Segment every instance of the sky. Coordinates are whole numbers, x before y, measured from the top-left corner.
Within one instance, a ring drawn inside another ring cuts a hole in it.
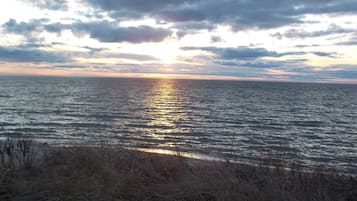
[[[311,82],[340,82],[357,83],[357,0],[192,0],[14,0],[2,0],[0,10],[0,74],[20,74],[74,76],[103,76],[214,79],[259,80]]]

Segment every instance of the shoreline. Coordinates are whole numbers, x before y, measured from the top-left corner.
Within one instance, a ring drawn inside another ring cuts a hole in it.
[[[274,167],[255,166],[228,162],[210,161],[188,158],[178,155],[163,155],[117,148],[93,147],[51,147],[32,142],[20,141],[0,141],[0,154],[1,158],[0,169],[0,200],[24,200],[28,201],[43,200],[110,200],[126,201],[143,200],[154,201],[167,200],[211,200],[215,201],[226,200],[283,200],[343,200],[354,201],[357,197],[357,177],[353,176],[341,175],[337,172],[333,174],[325,174],[318,170],[310,173],[292,170],[288,171],[278,166]]]
[[[357,170],[337,168],[330,165],[330,166],[322,164],[311,166],[304,164],[304,165],[299,163],[300,161],[293,158],[289,164],[287,162],[280,158],[278,154],[268,153],[264,153],[259,157],[255,158],[251,161],[244,161],[239,159],[239,156],[235,159],[221,157],[217,156],[213,156],[206,154],[195,152],[182,152],[177,150],[167,149],[150,148],[136,147],[124,147],[106,144],[90,144],[90,145],[74,143],[72,144],[52,144],[45,141],[32,140],[17,138],[13,139],[9,138],[0,138],[0,142],[9,141],[9,140],[13,142],[24,141],[33,143],[37,147],[45,147],[48,149],[56,149],[79,148],[92,149],[119,150],[131,152],[138,152],[146,154],[151,154],[166,157],[182,157],[188,160],[194,160],[198,161],[202,163],[208,163],[212,162],[217,163],[229,163],[239,165],[256,167],[273,168],[271,169],[278,168],[287,171],[298,171],[302,173],[313,173],[317,171],[324,174],[337,174],[342,176],[346,176],[357,177]],[[255,162],[260,160],[260,163]],[[41,152],[42,150],[38,150]]]
[[[287,171],[298,171],[304,173],[313,173],[318,171],[324,174],[333,174],[337,173],[342,176],[348,176],[357,177],[357,169],[347,169],[337,168],[330,165],[329,166],[322,164],[311,166],[305,164],[301,164],[299,160],[292,158],[290,164],[283,164],[289,162],[279,158],[279,154],[267,153],[263,153],[261,157],[253,158],[256,160],[248,161],[249,160],[244,161],[239,159],[239,156],[235,159],[221,157],[217,156],[213,156],[206,154],[195,152],[182,152],[177,150],[167,149],[135,147],[124,147],[101,144],[95,145],[76,144],[68,145],[57,145],[53,146],[47,143],[43,143],[50,148],[76,148],[80,147],[85,148],[106,149],[130,151],[139,152],[157,155],[168,156],[176,156],[183,157],[190,160],[195,160],[200,161],[203,163],[215,162],[222,163],[230,163],[240,165],[256,167],[273,168],[278,168]],[[33,141],[39,144],[43,144],[39,141]],[[260,160],[260,163],[255,162]]]

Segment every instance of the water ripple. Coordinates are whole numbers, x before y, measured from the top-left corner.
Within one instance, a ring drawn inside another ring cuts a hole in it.
[[[259,158],[272,154],[286,161],[298,160],[303,164],[310,166],[324,164],[357,172],[357,85],[351,85],[279,83],[220,81],[137,79],[95,78],[16,77],[0,77],[0,137],[29,138],[45,141],[56,144],[78,143],[95,144],[105,143],[117,146],[144,148],[150,150],[167,150],[188,152],[194,154],[245,161],[259,162]]]

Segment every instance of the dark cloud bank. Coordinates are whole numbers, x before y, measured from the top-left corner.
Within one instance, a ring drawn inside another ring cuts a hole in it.
[[[254,0],[224,0],[220,1],[214,0],[144,0],[81,0],[81,2],[96,9],[94,16],[98,16],[98,13],[105,12],[114,19],[118,21],[131,19],[132,20],[148,17],[152,17],[158,21],[169,22],[173,22],[175,27],[185,31],[199,29],[210,29],[219,24],[228,24],[236,31],[244,29],[256,28],[263,29],[274,28],[287,25],[303,23],[301,17],[306,14],[344,14],[357,13],[357,1],[353,0],[264,0],[260,1]],[[336,26],[332,26],[327,30],[314,33],[309,33],[302,31],[291,31],[283,34],[287,37],[306,37],[322,35],[330,33],[339,33],[351,31]],[[33,1],[23,0],[42,8],[53,9],[60,9],[64,10],[68,8],[67,0],[45,0]],[[132,28],[128,30],[121,28],[109,26],[109,30],[116,34],[118,30],[128,33],[147,31],[154,34],[159,34],[161,39],[168,34],[169,30],[153,30],[147,27],[136,30]],[[100,31],[98,29],[95,33],[91,27],[91,33],[104,41],[125,41],[125,37],[114,40],[118,38],[103,37],[104,33],[96,33]],[[97,22],[92,26],[108,26],[108,22]],[[137,41],[136,39],[129,38],[128,42]],[[158,39],[152,39],[155,43]],[[103,23],[103,25],[98,24]]]
[[[172,22],[173,24],[171,28],[179,29],[176,34],[179,38],[195,30],[207,29],[209,30],[220,24],[230,25],[236,31],[247,29],[266,29],[302,23],[301,17],[306,14],[342,14],[357,13],[357,1],[353,0],[265,0],[261,1],[245,0],[224,0],[220,1],[214,0],[152,0],[148,1],[144,0],[81,0],[81,2],[94,9],[95,16],[101,16],[97,13],[107,13],[115,22],[111,22],[101,19],[95,21],[85,22],[78,21],[71,24],[51,23],[46,23],[45,19],[39,20],[33,20],[29,22],[18,22],[11,20],[4,25],[7,31],[14,33],[20,33],[24,34],[42,30],[54,33],[59,33],[65,29],[70,29],[74,32],[86,33],[91,37],[102,42],[127,42],[132,43],[155,42],[159,42],[172,35],[173,31],[169,29],[151,27],[149,26],[127,27],[122,27],[118,25],[121,20],[133,20],[148,17],[155,18],[159,23]],[[276,37],[300,38],[324,36],[330,34],[350,33],[356,30],[342,28],[336,25],[331,25],[328,29],[314,32],[307,32],[303,30],[293,29],[289,30],[284,33],[275,33]],[[22,0],[42,8],[57,10],[65,10],[69,8],[66,0],[42,0],[36,1]]]
[[[224,23],[229,24],[238,29],[255,27],[260,28],[272,28],[295,23],[302,23],[300,17],[305,14],[321,14],[340,13],[344,14],[357,12],[357,2],[354,0],[265,0],[261,1],[245,0],[224,0],[220,1],[214,0],[182,0],[151,0],[150,3],[145,0],[83,0],[90,5],[109,12],[112,16],[120,18],[140,18],[146,16],[150,16],[160,20],[179,23],[186,22],[197,22],[208,21],[215,24],[220,23]]]

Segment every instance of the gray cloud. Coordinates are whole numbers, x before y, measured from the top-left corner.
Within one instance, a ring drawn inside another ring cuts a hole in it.
[[[246,62],[238,61],[217,61],[214,63],[218,64],[228,66],[247,67],[254,68],[273,68],[282,66],[285,62],[275,61],[262,61],[257,60],[253,61]]]
[[[353,46],[357,45],[357,40],[350,40],[352,41],[347,41],[339,43],[334,44],[336,45],[342,45],[349,46]]]
[[[278,57],[279,55],[278,53],[271,51],[269,51],[263,48],[251,48],[247,47],[229,48],[206,47],[183,47],[180,49],[185,50],[200,50],[214,53],[222,59],[234,59],[245,60],[254,59],[262,57]]]
[[[263,57],[280,57],[292,55],[304,55],[309,53],[314,54],[318,56],[325,57],[331,57],[335,58],[336,54],[337,53],[331,52],[333,53],[325,52],[287,52],[279,53],[274,51],[270,51],[264,48],[253,48],[242,46],[241,47],[233,48],[228,48],[206,47],[183,47],[180,49],[185,50],[198,50],[205,51],[213,53],[219,57],[221,59],[230,60],[234,59],[235,60],[251,60]]]
[[[319,37],[331,35],[336,34],[342,34],[353,33],[357,31],[356,29],[344,28],[334,24],[331,24],[327,29],[318,31],[308,32],[302,29],[290,29],[283,33],[276,33],[271,36],[273,36],[279,39],[282,39],[283,37],[290,38],[304,38]]]
[[[255,68],[264,69],[275,68],[273,69],[294,70],[294,72],[300,71],[299,72],[307,71],[306,70],[306,68],[296,67],[297,66],[304,66],[304,64],[302,64],[308,60],[304,59],[292,59],[281,61],[266,60],[261,59],[257,59],[255,60],[246,61],[232,60],[222,60],[214,61],[215,64],[223,65],[225,66],[242,67]],[[307,69],[311,71],[311,68]]]
[[[81,0],[89,5],[106,12],[115,19],[136,19],[148,16],[153,17],[159,21],[175,22],[174,27],[181,29],[187,28],[194,29],[208,29],[213,28],[218,24],[228,24],[237,30],[249,28],[273,28],[298,23],[302,23],[301,16],[305,14],[338,13],[344,14],[349,13],[356,13],[357,9],[357,2],[353,0],[345,0],[341,1],[337,0],[283,0],[248,1],[244,0],[226,0],[222,1],[208,0],[203,1],[197,0],[185,0],[181,1],[173,0],[153,0],[149,3],[145,0]],[[308,32],[297,30],[291,30],[286,33],[284,33],[285,37],[314,37],[334,33],[341,33],[351,30],[346,30],[337,26],[332,26],[325,30],[314,32]],[[64,10],[68,8],[68,4],[67,0],[39,0],[37,1],[21,0],[32,4],[41,8],[56,10]],[[46,29],[51,32],[57,32],[61,30],[61,26],[50,25]],[[97,14],[101,13],[98,9]]]
[[[11,19],[1,26],[5,32],[24,35],[28,39],[27,43],[14,47],[0,47],[0,60],[7,62],[44,62],[55,63],[55,68],[96,68],[92,66],[81,66],[74,63],[60,65],[56,62],[71,62],[70,56],[100,58],[108,57],[144,61],[154,61],[158,59],[147,55],[119,53],[112,53],[107,49],[102,48],[84,47],[90,51],[62,53],[42,51],[37,48],[46,46],[50,47],[55,44],[42,44],[38,37],[40,32],[47,32],[60,34],[63,30],[70,30],[79,36],[86,35],[101,42],[113,43],[126,42],[132,43],[159,42],[175,34],[177,39],[183,37],[187,34],[198,33],[202,30],[213,30],[219,25],[230,25],[234,31],[248,29],[268,29],[288,25],[305,23],[301,20],[305,14],[322,14],[345,15],[357,14],[357,1],[353,0],[265,0],[261,1],[245,0],[224,0],[220,1],[212,0],[151,0],[148,4],[148,0],[80,0],[92,6],[87,13],[85,9],[76,13],[84,17],[88,17],[88,21],[84,22],[73,20],[65,20],[73,24],[52,23],[47,19],[32,20],[25,22],[21,22]],[[199,50],[211,53],[214,57],[206,55],[199,60],[202,66],[183,66],[177,63],[177,72],[181,68],[186,68],[194,74],[254,76],[264,76],[263,71],[270,68],[300,73],[305,75],[291,75],[297,78],[303,78],[303,76],[317,77],[321,75],[352,78],[357,78],[356,71],[352,68],[341,67],[322,71],[316,71],[303,65],[305,59],[297,60],[273,61],[272,57],[277,58],[291,55],[301,59],[306,54],[313,54],[317,56],[335,58],[340,56],[333,52],[308,51],[280,52],[270,50],[263,48],[243,47],[229,48],[207,47],[183,47],[182,50]],[[316,31],[307,31],[298,27],[274,35],[279,38],[311,38],[345,34],[352,37],[335,45],[357,45],[357,39],[351,35],[357,30],[343,27],[333,24],[327,28]],[[122,72],[149,72],[162,73],[159,61],[157,64],[137,66],[133,64],[106,66],[102,64],[90,64],[110,70],[118,69]],[[66,0],[42,0],[36,1],[22,0],[43,9],[58,10],[68,10],[68,4]],[[158,24],[165,24],[169,29],[146,26],[128,27],[123,27],[118,24],[122,20],[130,20],[142,18],[154,18]],[[211,37],[211,43],[218,42],[223,39],[216,37]],[[295,46],[300,48],[315,46],[307,44]],[[113,17],[108,21],[101,21],[108,16]]]
[[[108,58],[109,57],[113,58],[126,59],[142,61],[157,61],[158,59],[152,56],[146,55],[137,54],[121,53],[103,53],[105,54],[100,54],[96,56],[101,56],[101,55]]]
[[[318,47],[322,45],[316,44],[310,44],[308,45],[296,45],[293,47],[300,48],[313,47]]]
[[[22,1],[33,5],[43,9],[56,10],[67,10],[68,8],[67,0],[33,0],[22,0]]]
[[[80,68],[86,68],[86,66],[82,65],[77,65],[66,64],[62,65],[55,65],[50,68],[65,69]]]
[[[70,28],[70,25],[67,25],[60,23],[57,22],[57,23],[48,24],[44,25],[43,29],[47,31],[48,32],[55,33],[59,33],[64,30]]]
[[[357,79],[357,67],[356,65],[346,64],[338,64],[336,65],[332,65],[327,67],[320,71],[319,70],[319,75],[322,76],[330,76],[338,78]]]
[[[294,0],[273,0],[257,1],[235,0],[225,0],[223,1],[209,0],[202,1],[198,0],[187,0],[183,1],[171,0],[153,0],[148,3],[144,0],[85,0],[90,4],[96,7],[109,12],[115,17],[126,16],[137,17],[150,16],[160,20],[174,22],[178,23],[183,22],[207,22],[217,24],[223,23],[232,25],[236,29],[259,27],[257,28],[269,28],[278,27],[290,24],[301,23],[300,16],[306,14],[337,13],[356,13],[357,9],[357,2],[353,0]]]
[[[183,47],[182,50],[197,50],[210,52],[215,55],[204,59],[205,56],[196,56],[198,60],[204,62],[206,66],[217,66],[213,69],[215,74],[220,71],[225,72],[231,75],[236,75],[254,76],[270,78],[276,75],[268,75],[262,72],[269,69],[280,70],[287,73],[284,77],[291,79],[305,79],[320,78],[320,72],[314,71],[314,67],[306,66],[304,63],[309,60],[303,58],[299,59],[285,59],[280,61],[270,60],[269,57],[278,58],[290,55],[294,55],[298,56],[308,54],[312,54],[324,57],[335,57],[337,53],[331,52],[305,52],[301,51],[297,52],[284,52],[280,53],[275,51],[271,51],[264,48],[254,48],[246,47],[228,48],[206,47]]]
[[[105,10],[110,11],[117,17],[123,15],[128,15],[140,17],[145,16],[151,16],[159,20],[174,22],[207,21],[218,23],[230,23],[238,27],[263,27],[267,28],[280,26],[285,24],[301,22],[298,18],[294,16],[283,15],[278,12],[278,7],[274,4],[261,2],[243,1],[236,1],[232,0],[220,1],[209,0],[205,1],[193,0],[182,1],[168,0],[155,0],[148,3],[143,0],[86,0],[91,4]],[[283,5],[280,12],[286,9]],[[282,3],[286,6],[288,4]],[[267,4],[262,6],[261,4]]]
[[[212,36],[211,39],[212,44],[213,43],[221,42],[224,40],[219,36]]]
[[[242,46],[244,47],[231,48],[227,48],[207,47],[183,47],[180,49],[185,50],[199,50],[204,51],[211,52],[215,54],[221,59],[225,59],[230,60],[230,59],[243,60],[250,60],[259,58],[264,57],[280,57],[292,55],[302,55],[310,53],[319,56],[331,57],[335,57],[336,53],[332,52],[333,53],[325,52],[287,52],[279,53],[274,51],[270,51],[264,48],[254,48],[246,47]]]
[[[160,12],[156,14],[157,17],[161,19],[163,19],[167,21],[181,22],[194,21],[201,21],[206,19],[206,17],[203,12],[202,13],[199,9],[187,8],[172,8],[174,9],[160,11]]]
[[[301,9],[296,9],[296,13],[312,14],[331,13],[341,13],[345,14],[350,13],[356,13],[357,9],[357,2],[353,0],[313,0],[311,4],[307,4],[311,6],[306,6],[299,8]],[[315,5],[316,6],[312,6],[310,5]],[[303,1],[307,1],[309,0],[305,0]]]
[[[336,43],[335,44],[335,45],[339,45],[352,46],[357,45],[357,36],[350,38],[347,40],[342,42]]]
[[[357,70],[337,70],[335,71],[323,72],[320,74],[324,74],[340,78],[355,79],[357,79]]]
[[[87,0],[87,2],[88,2],[103,9],[112,11],[123,10],[131,10],[141,12],[150,12],[155,11],[158,9],[164,8],[170,5],[175,5],[184,3],[187,1],[167,0],[153,0],[148,3],[147,0]]]
[[[72,25],[72,30],[76,32],[76,31],[88,33],[90,37],[98,40],[102,42],[128,42],[132,43],[155,42],[159,42],[163,40],[172,34],[172,31],[162,28],[154,28],[149,26],[127,27],[120,27],[112,23],[105,21],[99,22],[93,22],[85,23],[79,22]]]
[[[9,19],[9,21],[3,24],[3,28],[8,32],[12,33],[28,35],[32,33],[33,32],[37,32],[42,31],[42,28],[40,26],[43,21],[46,21],[44,20],[32,20],[32,21],[28,23],[24,22],[19,22],[19,23],[14,19]]]
[[[87,22],[88,23],[81,22],[77,22],[70,25],[66,24],[58,23],[47,23],[48,19],[33,20],[29,22],[18,22],[13,19],[11,19],[3,25],[5,30],[10,33],[21,34],[26,36],[37,35],[41,32],[46,31],[52,33],[56,33],[60,34],[63,30],[70,29],[75,33],[80,33],[89,34],[91,38],[97,39],[98,41],[105,42],[127,42],[132,43],[155,42],[159,42],[163,40],[172,34],[172,31],[162,28],[156,28],[148,26],[128,27],[121,27],[113,23],[107,21]]]
[[[63,30],[69,28],[69,25],[65,25],[60,23],[46,24],[50,20],[46,19],[34,19],[28,22],[18,22],[14,19],[8,19],[10,20],[2,25],[5,30],[6,31],[10,33],[20,34],[22,35],[29,36],[33,34],[37,34],[44,31],[55,33],[59,33]]]
[[[315,51],[313,52],[309,52],[311,53],[317,55],[315,56],[326,57],[335,58],[337,57],[337,53],[333,52],[323,52]]]
[[[42,50],[32,49],[27,49],[16,47],[0,47],[0,59],[4,61],[11,62],[21,62],[42,63],[52,63],[67,62],[72,60],[70,59],[61,53],[56,52],[40,51]]]

